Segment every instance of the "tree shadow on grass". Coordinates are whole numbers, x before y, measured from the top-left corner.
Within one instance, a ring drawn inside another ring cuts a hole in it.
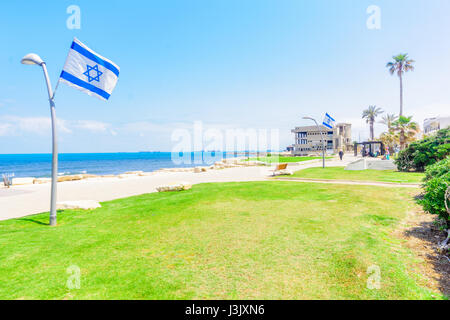
[[[420,254],[420,256],[427,261],[428,269],[430,269],[427,275],[436,281],[439,291],[447,297],[450,298],[450,262],[444,255],[439,253],[437,249],[437,244],[445,239],[445,235],[433,221],[421,221],[420,223],[416,224],[411,228],[405,230],[404,235],[408,238],[413,240],[412,249]]]
[[[48,211],[47,213],[41,213],[33,215],[20,218],[17,219],[17,221],[22,221],[34,223],[36,224],[49,226],[49,222],[43,221],[41,220],[43,219],[33,218],[43,214],[49,215]],[[62,209],[58,209],[57,211],[57,215],[64,213],[64,210]],[[48,216],[45,218],[48,219]]]
[[[49,223],[48,222],[44,222],[36,219],[28,218],[22,218],[20,219],[19,220],[19,221],[23,221],[35,223],[41,225],[47,225],[48,227]]]

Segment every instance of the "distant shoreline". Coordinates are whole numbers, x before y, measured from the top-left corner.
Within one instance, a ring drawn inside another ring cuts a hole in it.
[[[225,158],[248,157],[256,156],[257,152],[214,152],[210,151],[186,153],[182,156],[175,157],[176,153],[155,151],[153,152],[128,152],[106,153],[59,153],[58,175],[62,176],[82,174],[101,175],[122,174],[125,172],[136,171],[153,172],[157,170],[168,168],[190,168],[200,166],[209,166],[216,162]],[[47,153],[34,154],[0,154],[0,174],[12,174],[16,177],[48,178],[51,174],[51,154]]]
[[[140,154],[145,153],[166,154],[177,153],[170,151],[123,151],[119,152],[60,152],[59,155],[75,155],[96,154]],[[233,154],[235,153],[243,155],[249,154],[252,155],[270,153],[282,153],[283,151],[237,151],[238,152],[230,151],[217,151],[211,150],[213,151],[195,151],[189,153],[218,153]],[[53,155],[50,153],[39,153],[41,152],[33,153],[1,153],[0,151],[0,156],[16,156],[18,155],[22,156],[27,155]]]

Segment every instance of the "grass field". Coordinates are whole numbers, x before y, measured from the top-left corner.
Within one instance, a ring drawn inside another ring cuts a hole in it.
[[[416,207],[411,199],[414,191],[397,188],[386,189],[371,186],[327,185],[282,181],[212,184],[195,185],[192,190],[175,193],[155,193],[102,203],[102,208],[90,211],[67,210],[59,213],[57,227],[47,227],[48,213],[0,222],[0,299],[258,299],[421,299],[442,298],[439,293],[434,293],[422,286],[424,280],[409,268],[419,260],[391,233],[408,212]],[[66,284],[70,276],[70,266],[81,269],[80,289],[68,289]],[[367,278],[374,275],[369,267],[381,270],[381,289],[367,289]]]
[[[269,163],[291,163],[302,162],[312,160],[318,160],[323,158],[321,157],[306,156],[298,157],[286,157],[282,156],[278,157],[279,158],[272,156],[273,157],[268,156],[270,157],[265,157],[251,158],[248,160],[253,161],[261,161]],[[333,157],[326,157],[326,159],[330,159]]]
[[[400,172],[392,170],[369,170],[355,171],[345,170],[344,167],[332,167],[322,168],[316,167],[314,168],[308,168],[296,172],[290,177],[319,179],[342,180],[369,181],[389,182],[398,183],[421,183],[425,173],[409,172]]]

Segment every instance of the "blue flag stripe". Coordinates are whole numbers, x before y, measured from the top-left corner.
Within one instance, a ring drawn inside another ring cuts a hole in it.
[[[326,115],[328,117],[333,121],[335,121],[327,112]]]
[[[72,42],[72,44],[71,48],[87,58],[91,60],[96,62],[96,63],[101,65],[113,72],[118,78],[119,75],[119,71],[114,65],[107,61],[101,58],[89,51],[84,48],[75,42]]]
[[[328,123],[324,122],[323,121],[323,125],[331,129],[332,129],[332,125],[331,127]]]
[[[60,77],[78,86],[88,90],[96,94],[97,94],[107,100],[110,96],[110,94],[78,78],[67,72],[63,71],[62,72]]]

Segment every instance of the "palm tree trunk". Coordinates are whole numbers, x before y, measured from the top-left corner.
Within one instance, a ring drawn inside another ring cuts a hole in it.
[[[371,140],[374,140],[374,121],[370,121],[370,130]]]
[[[399,74],[400,82],[400,111],[399,116],[403,116],[403,83],[402,76],[403,75]]]
[[[400,150],[404,150],[405,144],[404,132],[403,128],[400,132],[399,143],[400,141]]]
[[[399,74],[400,82],[400,110],[399,117],[403,116],[403,83],[402,74]],[[404,148],[405,141],[404,130],[401,130],[399,139],[400,145],[400,149],[403,150]]]

